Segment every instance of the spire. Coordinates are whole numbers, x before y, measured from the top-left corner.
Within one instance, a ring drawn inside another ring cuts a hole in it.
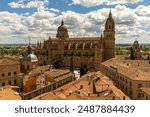
[[[101,33],[101,35],[101,40],[103,37]]]
[[[37,44],[38,46],[39,44],[39,40]]]
[[[29,41],[28,50],[28,54],[31,54],[32,52],[32,48],[30,44],[31,38],[30,40],[30,35],[29,37]]]
[[[111,9],[111,0],[110,1],[110,7],[109,18],[112,18]]]
[[[62,18],[61,26],[64,25],[64,22]]]
[[[109,17],[110,18],[112,18],[112,15],[111,10],[110,8]]]
[[[49,36],[49,40],[51,40],[51,36]]]
[[[30,43],[31,39],[29,35],[29,37],[29,45],[30,47]]]

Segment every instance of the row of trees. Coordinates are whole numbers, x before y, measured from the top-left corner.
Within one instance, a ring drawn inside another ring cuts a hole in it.
[[[128,48],[119,48],[121,47],[115,49],[115,54],[118,55],[130,55],[130,48],[126,47]]]
[[[27,54],[27,51],[25,50],[20,49],[16,48],[14,49],[10,49],[0,48],[0,55],[23,55]]]

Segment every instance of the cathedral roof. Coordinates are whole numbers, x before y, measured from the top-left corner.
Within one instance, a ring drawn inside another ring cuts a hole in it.
[[[30,62],[37,62],[38,60],[36,56],[37,55],[32,54],[28,54],[27,56],[23,58],[23,61]]]

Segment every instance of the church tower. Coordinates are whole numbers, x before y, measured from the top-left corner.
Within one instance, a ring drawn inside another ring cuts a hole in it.
[[[109,13],[109,17],[107,19],[105,24],[104,37],[104,61],[106,61],[107,60],[115,57],[115,23],[112,17],[111,10]]]

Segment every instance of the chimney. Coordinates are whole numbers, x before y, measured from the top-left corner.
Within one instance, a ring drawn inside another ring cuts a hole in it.
[[[80,85],[80,89],[83,89],[83,85]]]
[[[72,91],[69,91],[69,95],[73,94],[72,93]]]
[[[96,88],[94,80],[90,81],[92,82],[92,93],[95,94],[96,94]]]

